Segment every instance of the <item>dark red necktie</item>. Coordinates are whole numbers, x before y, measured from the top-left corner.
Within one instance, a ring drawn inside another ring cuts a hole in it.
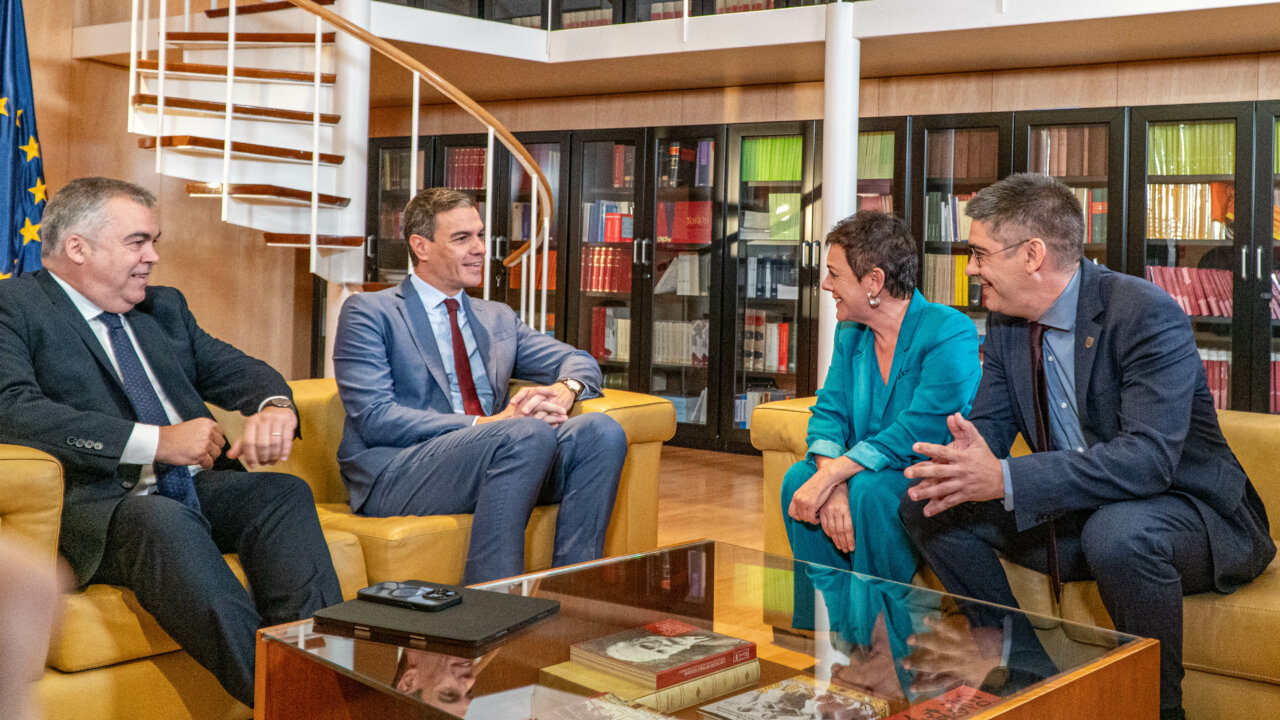
[[[1045,326],[1037,322],[1029,322],[1029,335],[1031,368],[1034,391],[1033,405],[1036,422],[1035,452],[1042,452],[1054,450],[1050,433],[1050,420],[1048,406],[1047,384],[1045,379],[1042,344]],[[1055,601],[1060,601],[1062,586],[1058,561],[1055,526],[1052,518],[1047,521],[1048,537],[1048,562]]]
[[[448,311],[452,338],[452,343],[456,377],[463,401],[464,412],[468,415],[485,415],[477,394],[467,351],[458,321],[457,314],[459,304],[457,300],[452,298],[448,298],[444,301]]]

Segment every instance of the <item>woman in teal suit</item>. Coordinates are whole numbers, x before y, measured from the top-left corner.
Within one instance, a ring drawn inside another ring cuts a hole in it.
[[[897,514],[899,500],[909,484],[902,470],[925,458],[912,452],[914,441],[944,444],[950,440],[946,419],[952,413],[969,411],[979,381],[980,367],[975,323],[951,307],[928,302],[915,288],[917,261],[911,234],[901,220],[881,212],[861,211],[837,224],[825,239],[829,249],[823,289],[831,293],[836,303],[838,324],[831,365],[808,424],[807,456],[787,471],[780,496],[790,543],[796,559],[905,583],[910,582],[917,565],[916,554]]]

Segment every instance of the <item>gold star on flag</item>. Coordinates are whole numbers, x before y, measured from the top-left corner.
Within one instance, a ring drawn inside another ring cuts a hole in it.
[[[23,238],[23,245],[33,242],[39,242],[38,230],[41,224],[32,224],[29,218],[25,218],[25,222],[24,227],[19,231]]]
[[[6,97],[0,97],[0,115],[8,116],[7,106],[8,98]]]
[[[33,204],[38,204],[46,200],[46,186],[43,182],[43,178],[38,178],[36,186],[28,189],[34,196]]]
[[[34,134],[26,145],[19,146],[19,149],[23,150],[27,155],[26,160],[29,162],[39,157],[39,146]]]
[[[12,273],[0,273],[0,280],[4,280],[8,279],[12,277]]]
[[[15,117],[15,123],[17,127],[21,128],[21,116],[23,112],[23,108],[19,108]]]

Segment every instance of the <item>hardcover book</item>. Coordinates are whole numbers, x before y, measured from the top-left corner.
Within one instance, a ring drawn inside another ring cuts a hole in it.
[[[968,686],[962,685],[950,690],[937,697],[933,698],[892,716],[889,720],[958,720],[975,715],[993,706],[1000,701],[998,697]]]
[[[760,669],[758,660],[727,668],[699,678],[658,690],[618,677],[606,672],[572,662],[565,662],[540,669],[539,683],[545,686],[578,694],[593,695],[600,693],[608,693],[628,703],[642,705],[664,713],[671,713],[752,686],[759,680]]]
[[[755,643],[705,630],[670,618],[622,632],[573,645],[570,650],[571,661],[612,674],[656,690],[705,676],[723,669],[753,661],[756,657]]]
[[[804,720],[824,720],[828,718],[839,718],[843,720],[878,720],[889,716],[889,705],[884,699],[847,689],[805,676],[799,676],[710,704],[700,709],[700,713],[713,720],[763,720],[782,717]]]

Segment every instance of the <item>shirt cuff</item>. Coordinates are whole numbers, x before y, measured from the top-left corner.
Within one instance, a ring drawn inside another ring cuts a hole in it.
[[[1013,487],[1008,463],[1008,459],[1001,459],[1000,461],[1003,475],[1004,493],[1003,505],[1005,510],[1011,512],[1013,511]]]
[[[154,462],[158,449],[160,426],[136,423],[124,448],[120,460],[120,464],[133,465],[149,465]]]
[[[820,438],[814,440],[809,447],[807,458],[811,458],[816,455],[834,458],[839,456],[845,453],[845,448],[832,441]]]
[[[268,402],[275,399],[282,399],[287,401],[291,400],[286,396],[279,395],[266,398],[261,402],[258,408],[258,412],[260,412],[266,407]]]
[[[866,441],[861,441],[848,451],[845,455],[863,467],[874,472],[884,469],[889,463],[889,458],[883,453]]]

